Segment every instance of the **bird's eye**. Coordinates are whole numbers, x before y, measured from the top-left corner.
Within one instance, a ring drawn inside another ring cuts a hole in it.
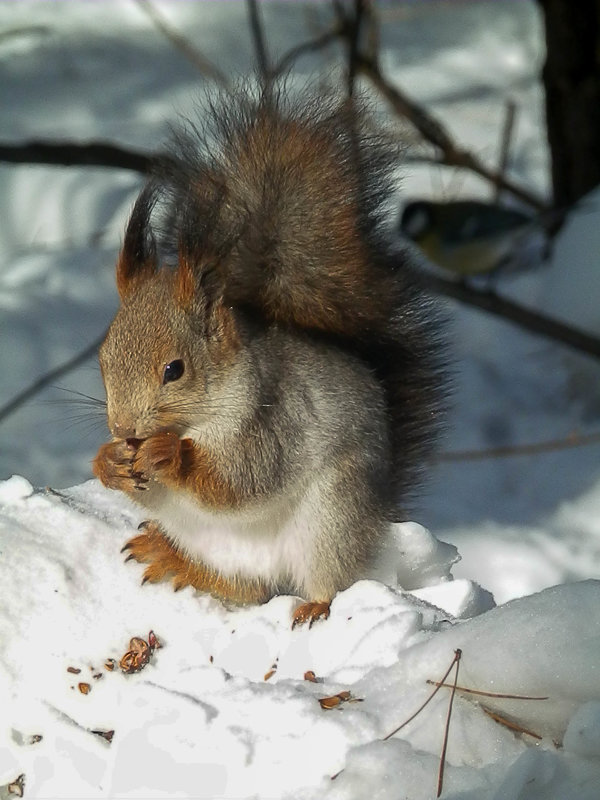
[[[163,385],[179,379],[184,374],[184,362],[180,358],[167,364],[164,369],[163,378]]]

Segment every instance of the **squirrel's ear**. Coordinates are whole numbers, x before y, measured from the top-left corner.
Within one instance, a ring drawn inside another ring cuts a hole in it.
[[[196,274],[195,265],[190,254],[183,249],[180,243],[178,258],[178,266],[175,277],[174,292],[176,304],[181,308],[187,311],[191,311],[196,307],[198,298],[198,283]]]
[[[150,277],[156,271],[157,265],[156,244],[150,224],[150,219],[157,197],[157,190],[154,182],[149,182],[141,192],[133,208],[126,230],[124,244],[117,262],[116,273],[117,289],[122,300],[130,294],[136,285]]]
[[[188,312],[201,314],[208,320],[215,305],[222,300],[224,292],[224,280],[221,255],[216,252],[210,240],[211,216],[209,211],[203,215],[193,202],[186,202],[180,210],[178,224],[178,266],[175,277],[174,294],[176,304]]]
[[[224,292],[222,282],[220,264],[212,259],[204,259],[200,254],[193,254],[180,244],[177,270],[175,275],[174,290],[175,303],[186,312],[199,315],[204,319],[205,324],[210,325],[213,314],[223,299]]]

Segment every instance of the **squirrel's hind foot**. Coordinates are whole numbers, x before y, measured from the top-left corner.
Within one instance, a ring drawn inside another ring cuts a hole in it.
[[[126,561],[133,560],[150,565],[144,571],[142,584],[159,582],[171,574],[175,591],[176,591],[191,583],[186,578],[190,563],[171,543],[162,532],[157,524],[147,520],[139,527],[144,531],[130,540],[122,548],[121,552],[128,552]]]
[[[209,593],[217,598],[239,604],[266,602],[272,596],[265,584],[259,580],[240,577],[226,577],[200,561],[191,559],[177,549],[166,536],[156,522],[148,521],[139,526],[144,531],[127,542],[120,552],[129,552],[126,561],[133,560],[149,565],[144,572],[142,583],[156,583],[170,576],[175,590],[178,591],[188,585],[200,591]]]
[[[330,612],[330,601],[324,602],[305,602],[295,609],[293,616],[292,629],[298,625],[308,622],[310,628],[317,619],[328,619]]]

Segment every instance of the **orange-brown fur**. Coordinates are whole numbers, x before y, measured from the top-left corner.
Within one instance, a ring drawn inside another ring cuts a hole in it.
[[[228,160],[235,164],[240,184],[267,182],[273,173],[286,182],[281,194],[300,195],[305,205],[307,231],[313,239],[302,243],[310,258],[310,249],[321,250],[320,282],[306,284],[291,279],[284,294],[275,281],[270,281],[268,271],[265,279],[246,264],[245,270],[231,269],[233,279],[227,290],[234,301],[250,294],[246,281],[257,280],[256,291],[263,291],[261,302],[273,319],[286,323],[292,321],[304,328],[344,334],[355,334],[363,329],[365,321],[386,320],[393,309],[396,293],[394,280],[388,268],[381,269],[373,260],[360,231],[361,223],[356,172],[344,172],[340,162],[340,146],[326,119],[312,125],[282,118],[274,124],[273,116],[265,112],[253,127],[232,144]],[[250,229],[240,241],[241,259],[258,255],[268,263],[270,255],[262,250]],[[276,235],[283,241],[281,248],[285,251],[286,224],[289,216],[284,208],[273,209],[282,221]],[[348,127],[357,124],[357,135],[360,135],[361,119],[349,107],[346,113]],[[340,199],[339,204],[325,201],[327,218],[322,218],[324,199],[332,197],[332,180]],[[236,201],[236,185],[230,192]]]
[[[330,602],[306,602],[297,607],[293,614],[293,619],[292,628],[299,624],[303,624],[309,621],[309,628],[317,619],[328,619],[330,612]]]
[[[240,604],[265,602],[270,596],[267,587],[259,581],[246,578],[226,577],[199,561],[190,559],[174,547],[157,524],[150,522],[145,524],[143,532],[127,542],[123,549],[129,553],[127,560],[132,559],[149,565],[144,571],[143,582],[155,583],[167,578],[171,580],[176,591],[188,586],[234,603]]]
[[[369,571],[392,519],[397,519],[435,436],[440,408],[440,367],[427,301],[416,283],[407,254],[395,255],[380,221],[390,194],[396,153],[376,134],[360,104],[306,95],[295,102],[274,87],[258,96],[244,90],[209,107],[200,131],[194,126],[173,139],[173,152],[146,185],[134,207],[117,264],[117,285],[122,303],[100,352],[112,441],[100,447],[92,469],[105,486],[126,492],[157,518],[127,545],[131,557],[148,564],[144,579],[153,582],[172,574],[176,589],[186,584],[236,602],[262,602],[278,591],[296,591],[308,600],[294,615],[294,624],[327,617],[332,596]]]
[[[180,439],[175,433],[165,432],[149,437],[135,447],[122,441],[110,442],[101,446],[93,463],[94,474],[109,488],[118,489],[134,496],[142,483],[147,482],[151,477],[176,490],[187,490],[198,495],[208,507],[219,510],[237,508],[242,500],[228,483],[209,451],[200,447],[190,439]]]

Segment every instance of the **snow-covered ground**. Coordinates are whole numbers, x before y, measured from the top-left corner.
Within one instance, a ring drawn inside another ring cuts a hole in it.
[[[73,404],[63,390],[44,391],[0,424],[0,477],[26,476],[0,485],[0,704],[0,788],[25,772],[27,797],[151,796],[393,798],[433,797],[448,697],[444,688],[415,721],[386,743],[380,740],[410,715],[462,648],[459,683],[476,689],[549,696],[547,701],[484,701],[544,737],[540,746],[499,726],[463,694],[454,702],[444,796],[458,798],[597,798],[600,784],[599,584],[571,582],[600,577],[600,445],[537,454],[435,465],[412,517],[461,552],[448,582],[449,554],[417,526],[397,531],[399,549],[410,548],[416,569],[409,596],[377,582],[361,582],[336,598],[330,619],[307,630],[288,630],[294,598],[280,597],[263,607],[229,611],[213,600],[154,586],[139,588],[139,567],[122,565],[117,551],[139,517],[122,499],[91,482],[58,495],[33,491],[29,484],[61,490],[90,479],[90,460],[107,433],[101,411]],[[106,139],[140,149],[157,148],[174,113],[187,111],[206,80],[159,32],[136,2],[20,2],[0,2],[0,140]],[[140,185],[140,176],[126,171],[0,165],[0,409],[35,380],[100,337],[118,305],[112,269],[128,209]],[[543,194],[548,189],[539,73],[544,55],[540,20],[534,2],[499,2],[383,4],[383,65],[390,76],[442,117],[460,141],[495,163],[506,98],[516,99],[519,108],[510,174]],[[469,450],[545,441],[600,430],[599,365],[588,358],[475,311],[449,306],[456,392],[443,451]],[[560,236],[549,268],[498,283],[498,290],[588,330],[600,334],[599,198],[582,205]],[[162,3],[158,6],[222,71],[232,75],[247,73],[253,56],[244,3]],[[261,5],[272,52],[280,55],[330,18],[326,4],[274,2]],[[490,196],[489,186],[463,173],[409,164],[403,174],[402,196]],[[152,628],[164,643],[141,674],[127,676],[103,670],[104,660],[122,656],[132,635],[145,637]],[[98,397],[103,395],[97,364],[92,360],[56,382],[62,387]],[[334,65],[337,49],[299,60],[296,71],[304,80]],[[343,690],[361,699],[324,712],[316,700]],[[499,603],[559,584],[571,584],[489,611],[489,597],[472,582],[485,586]],[[116,730],[112,745],[86,729]],[[94,670],[87,696],[76,688]],[[311,668],[323,682],[302,680]],[[65,671],[70,666],[82,669],[79,678]]]
[[[449,546],[436,545],[424,529],[406,522],[395,530],[399,548],[412,554],[411,584],[425,587],[408,594],[378,581],[361,581],[336,597],[328,621],[292,630],[290,623],[297,598],[280,596],[263,606],[233,610],[208,597],[195,595],[189,587],[176,594],[166,585],[140,587],[141,565],[121,565],[120,544],[135,532],[141,513],[93,481],[60,494],[35,491],[27,481],[16,477],[0,485],[0,536],[3,572],[0,623],[0,700],[3,712],[0,728],[0,785],[25,774],[27,796],[48,798],[161,797],[246,798],[428,799],[434,796],[448,704],[448,689],[440,690],[429,705],[394,738],[385,739],[418,709],[433,689],[426,681],[441,681],[458,648],[462,651],[458,685],[476,690],[539,698],[523,700],[459,694],[453,705],[443,797],[469,799],[595,800],[600,782],[600,614],[600,581],[560,586],[489,611],[489,597],[465,581],[448,582],[448,569],[457,554]],[[120,661],[134,636],[148,641],[151,629],[161,644],[143,670],[133,675],[107,669],[107,663]],[[484,709],[509,719],[533,733],[517,735],[491,719]],[[333,708],[323,709],[318,701],[349,691],[350,697]],[[442,607],[459,615],[480,615],[458,622]],[[317,682],[304,677],[311,670]]]

